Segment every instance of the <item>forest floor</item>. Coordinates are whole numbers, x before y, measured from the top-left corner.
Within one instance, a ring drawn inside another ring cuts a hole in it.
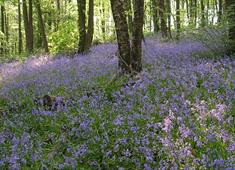
[[[235,120],[235,60],[227,57],[215,60],[207,57],[209,51],[199,42],[187,40],[176,43],[163,42],[149,37],[143,45],[143,59],[144,71],[136,76],[132,77],[113,78],[117,71],[116,44],[104,44],[92,47],[91,51],[85,55],[76,55],[71,58],[64,56],[58,57],[53,59],[47,56],[43,56],[31,58],[22,64],[17,62],[2,64],[0,68],[0,118],[1,122],[0,129],[0,168],[41,168],[45,167],[51,169],[55,168],[62,169],[66,168],[93,169],[184,169],[213,169],[217,168],[224,169],[233,169],[235,165],[235,132],[234,128]],[[55,100],[53,104],[53,109],[43,106],[41,99],[44,95],[55,96]]]

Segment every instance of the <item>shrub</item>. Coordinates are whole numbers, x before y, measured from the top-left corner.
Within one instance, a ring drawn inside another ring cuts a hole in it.
[[[58,31],[56,32],[51,33],[51,35],[49,35],[49,46],[52,53],[59,53],[68,52],[77,48],[77,44],[79,36],[78,35],[76,24],[72,22],[68,21],[60,24],[59,27]]]

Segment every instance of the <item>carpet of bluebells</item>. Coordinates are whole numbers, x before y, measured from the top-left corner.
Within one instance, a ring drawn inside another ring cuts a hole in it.
[[[235,60],[225,56],[218,60],[214,60],[199,56],[208,50],[198,42],[187,40],[176,43],[163,43],[153,38],[149,38],[143,45],[144,51],[143,63],[145,71],[133,77],[115,77],[117,70],[117,58],[115,54],[118,47],[114,44],[105,44],[94,46],[87,55],[76,55],[71,58],[64,56],[59,56],[53,59],[46,56],[34,57],[21,64],[17,62],[2,64],[0,68],[0,169],[142,169],[148,170],[155,169],[235,169]],[[34,103],[35,97],[41,97],[47,94],[53,96],[59,96],[65,99],[65,106],[52,111]]]

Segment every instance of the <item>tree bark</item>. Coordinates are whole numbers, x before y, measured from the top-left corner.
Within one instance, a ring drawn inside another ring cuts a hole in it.
[[[235,9],[235,1],[233,0],[226,0],[225,3],[226,7],[227,15],[229,26],[229,34],[230,46],[228,50],[229,55],[230,54],[235,53],[235,11],[234,13]]]
[[[101,28],[103,40],[105,41],[106,37],[106,24],[105,19],[106,21],[105,16],[106,18],[105,11],[105,6],[103,1],[101,4],[100,12],[101,18]]]
[[[167,0],[166,2],[168,3],[166,3],[167,9],[166,13],[167,11],[167,26],[168,34],[169,38],[172,38],[171,31],[171,0]]]
[[[190,16],[189,25],[195,27],[195,9],[194,0],[189,0],[189,11],[190,15],[189,13]]]
[[[222,10],[223,2],[222,0],[219,0],[218,5],[219,5],[218,14],[218,23],[220,23],[222,19],[222,15],[223,11],[222,12],[223,8]]]
[[[205,11],[204,0],[202,0],[200,1],[201,9],[201,27],[205,27]]]
[[[152,0],[153,10],[153,17],[154,31],[156,33],[158,33],[160,29],[159,22],[159,16],[158,5],[157,0]]]
[[[176,39],[179,40],[180,34],[181,25],[180,16],[180,0],[176,0],[176,28],[177,30]]]
[[[79,27],[79,38],[78,51],[79,53],[83,53],[85,49],[86,35],[86,13],[85,15],[86,7],[86,0],[77,0],[78,12],[79,18],[78,16],[79,21],[78,19]]]
[[[1,29],[2,33],[5,33],[5,8],[3,4],[1,7]]]
[[[7,13],[6,12],[5,10],[5,17],[4,15],[5,19],[5,25],[4,23],[5,27],[5,33],[6,47],[9,42],[9,34],[10,36],[9,31],[9,18]],[[9,50],[7,47],[5,50],[5,54],[6,54],[10,51]]]
[[[132,47],[132,52],[131,50],[132,60],[131,65],[134,72],[138,72],[142,71],[142,47],[143,33],[144,15],[144,0],[135,0],[133,1],[134,15],[133,30]]]
[[[113,12],[113,17],[115,24],[117,38],[118,44],[119,55],[119,59],[118,64],[120,71],[122,74],[131,73],[131,52],[129,38],[127,18],[124,7],[124,2],[121,0],[110,0],[111,4],[112,14]]]
[[[5,9],[4,5],[1,5],[1,31],[4,35],[5,33]],[[5,43],[1,42],[1,46],[0,50],[1,54],[4,54],[4,47],[3,49],[4,44]]]
[[[55,21],[55,29],[54,27],[55,33],[59,28],[60,19],[61,13],[61,7],[60,0],[56,0],[56,6],[57,12],[56,10],[57,14]]]
[[[191,16],[190,18],[190,5],[189,7],[190,3],[189,5],[189,0],[186,0],[186,4],[187,18],[190,25]]]
[[[127,13],[128,26],[129,30],[129,34],[132,35],[133,29],[133,21],[132,14],[133,16],[132,7],[132,0],[126,0],[125,2],[126,4],[125,5],[126,9],[125,9]]]
[[[165,37],[163,38],[167,37],[167,29],[165,17],[164,15],[165,11],[165,5],[164,0],[160,0],[159,3],[159,9],[160,7],[159,14],[161,22],[161,26],[160,24],[161,29],[162,37]]]
[[[197,24],[197,0],[194,0],[194,25],[196,28]]]
[[[9,18],[6,12],[5,15],[5,28],[6,40],[7,44],[9,40]]]
[[[22,35],[21,20],[21,5],[20,0],[18,0],[18,39],[19,37],[18,44],[18,53],[21,54],[22,52],[23,47],[22,44]]]
[[[28,51],[29,47],[29,37],[28,24],[29,26],[28,21],[28,16],[27,7],[26,0],[23,0],[23,13],[24,27],[25,32],[26,44],[26,48]]]
[[[26,0],[23,0],[23,14],[24,24],[26,40],[26,47],[29,53],[32,53],[33,51],[33,26],[32,9],[32,0],[29,0],[29,11],[28,13],[28,9],[27,5]]]
[[[37,10],[38,16],[39,26],[39,30],[40,30],[43,42],[43,45],[45,52],[49,52],[47,39],[45,31],[45,26],[42,15],[41,8],[39,0],[35,0],[35,5]]]
[[[29,0],[29,11],[28,15],[29,13],[28,18],[28,30],[29,38],[28,36],[29,40],[29,44],[28,49],[30,54],[31,53],[33,52],[33,11],[32,0]]]
[[[88,20],[88,27],[86,35],[86,40],[85,47],[84,51],[88,51],[92,44],[94,29],[94,0],[89,0],[89,5]]]
[[[206,25],[209,25],[209,14],[210,4],[210,0],[205,1],[207,2],[206,15]]]

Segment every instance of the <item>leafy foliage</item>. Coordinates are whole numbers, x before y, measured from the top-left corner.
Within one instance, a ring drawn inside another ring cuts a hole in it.
[[[77,48],[78,36],[79,38],[78,34],[77,27],[75,23],[68,21],[61,23],[57,32],[52,32],[49,36],[49,45],[51,49],[52,52],[55,53],[67,52],[73,50]]]

